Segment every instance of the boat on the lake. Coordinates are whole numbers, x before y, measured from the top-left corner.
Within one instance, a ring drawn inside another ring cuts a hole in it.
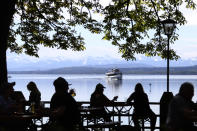
[[[106,77],[111,78],[118,79],[122,79],[122,73],[119,69],[115,68],[116,69],[113,69],[106,73]]]

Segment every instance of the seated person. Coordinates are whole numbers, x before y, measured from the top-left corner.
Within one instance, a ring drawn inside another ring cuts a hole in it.
[[[11,97],[12,99],[16,101],[17,104],[21,104],[22,108],[23,108],[22,111],[25,112],[25,110],[26,100],[22,92],[20,91],[14,91]]]
[[[112,99],[114,100],[110,100],[103,94],[104,90],[105,87],[101,84],[99,82],[96,86],[95,90],[91,95],[90,102],[90,106],[92,107],[96,107],[101,109],[94,111],[91,112],[91,113],[96,116],[104,118],[104,120],[108,122],[111,121],[110,118],[110,114],[108,113],[107,112],[104,107],[106,105],[112,104],[113,102],[117,100],[118,96],[116,96]]]
[[[13,94],[12,98],[15,100],[16,100],[17,103],[25,102],[26,100],[22,92],[20,91],[14,91]]]
[[[16,83],[8,83],[7,85],[1,88],[0,103],[0,113],[3,114],[10,114],[14,113],[14,112],[19,110],[19,107],[17,105],[15,100],[11,98],[13,97],[12,96],[14,92],[13,87],[15,84]]]
[[[141,83],[137,83],[135,87],[135,92],[132,93],[127,100],[127,104],[128,103],[132,101],[134,101],[134,109],[133,116],[132,118],[134,122],[134,126],[138,129],[140,130],[139,122],[138,120],[142,118],[143,119],[149,118],[151,123],[151,131],[153,131],[155,128],[156,120],[156,116],[155,114],[151,109],[149,105],[149,102],[148,97],[146,93],[145,94],[142,86]]]
[[[27,84],[27,88],[30,92],[29,99],[29,101],[31,104],[34,103],[36,108],[40,108],[41,102],[40,104],[41,100],[41,94],[37,87],[37,84],[36,86],[35,82],[32,81]]]
[[[190,83],[186,82],[182,84],[179,90],[179,93],[175,96],[174,96],[169,105],[169,109],[166,122],[168,130],[173,131],[197,131],[197,127],[192,123],[197,121],[197,113],[196,106],[192,100],[192,98],[194,95],[194,86]]]
[[[64,78],[60,77],[56,79],[53,84],[54,84],[55,88],[55,92],[52,97],[51,99],[51,103],[50,108],[52,112],[52,116],[50,119],[51,122],[54,123],[58,123],[63,129],[67,131],[67,130],[70,131],[74,130],[75,126],[80,125],[80,112],[79,112],[77,103],[73,97],[68,93],[69,85],[67,81]]]
[[[14,118],[12,115],[16,112],[21,112],[22,110],[22,106],[18,103],[16,103],[16,101],[12,99],[13,91],[14,93],[13,86],[16,84],[14,83],[8,83],[1,87],[0,102],[0,114],[4,116],[6,118],[2,121],[0,121],[0,124],[2,128],[3,126],[6,130],[10,131],[15,130],[25,131],[29,122],[32,122],[30,121],[24,121],[20,119]]]

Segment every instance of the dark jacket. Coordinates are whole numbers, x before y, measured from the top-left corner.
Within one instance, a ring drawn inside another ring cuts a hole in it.
[[[74,98],[69,94],[65,92],[60,92],[62,93],[56,93],[52,96],[51,101],[50,109],[53,110],[54,110],[60,107],[64,107],[65,108],[65,112],[64,110],[63,115],[59,116],[59,117],[51,120],[56,121],[57,121],[66,127],[71,127],[79,123],[80,121],[80,115],[77,104]]]

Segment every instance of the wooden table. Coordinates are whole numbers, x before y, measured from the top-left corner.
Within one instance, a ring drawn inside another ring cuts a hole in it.
[[[5,126],[6,128],[15,127],[15,126],[18,127],[22,126],[28,128],[35,128],[40,127],[40,129],[43,124],[43,117],[50,117],[51,113],[49,109],[45,108],[42,109],[38,110],[37,109],[35,113],[27,112],[15,112],[12,114],[1,114],[0,117],[0,124]]]
[[[18,114],[13,113],[15,114],[4,115],[0,115],[0,122],[3,128],[4,127],[5,129],[18,130],[24,130],[28,128],[34,128],[32,127],[36,128],[32,120],[36,118],[40,117],[40,116],[33,114],[25,114],[19,113],[21,114],[17,113]]]

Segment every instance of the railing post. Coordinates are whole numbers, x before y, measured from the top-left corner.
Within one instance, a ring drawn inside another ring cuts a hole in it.
[[[168,106],[170,102],[173,97],[173,93],[171,92],[164,92],[160,100],[160,128],[161,130],[159,131],[164,131],[165,129],[166,121],[168,110]]]

